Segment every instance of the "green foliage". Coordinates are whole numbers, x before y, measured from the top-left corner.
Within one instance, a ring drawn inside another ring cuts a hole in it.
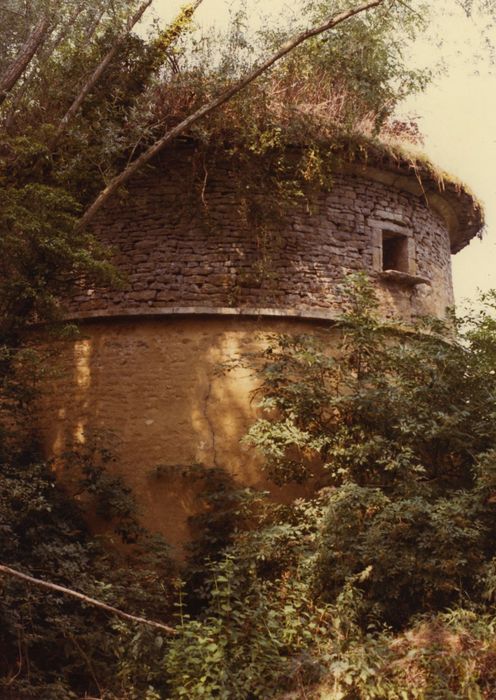
[[[177,636],[168,639],[145,627],[132,628],[70,601],[6,580],[2,611],[3,687],[17,697],[71,698],[71,693],[98,692],[114,699],[239,698],[301,697],[338,699],[490,698],[494,688],[493,610],[496,585],[495,516],[494,507],[496,483],[494,295],[487,295],[483,311],[452,321],[448,328],[429,320],[409,329],[379,320],[377,302],[365,277],[351,279],[343,290],[344,316],[336,329],[317,336],[275,336],[259,364],[263,416],[247,438],[265,454],[267,474],[282,484],[304,482],[307,496],[288,504],[275,504],[264,494],[240,489],[221,472],[196,465],[181,471],[184,478],[198,481],[204,508],[194,523],[197,535],[181,581],[176,583],[167,555],[138,525],[129,490],[107,472],[110,452],[92,446],[64,457],[65,466],[74,476],[68,493],[60,491],[49,465],[35,459],[36,445],[4,440],[0,509],[2,561],[43,578],[47,577],[131,611],[176,621]],[[76,502],[105,518],[111,538],[133,543],[122,556],[109,551],[87,533]],[[30,383],[13,385],[10,401],[30,405]],[[34,386],[38,371],[35,357],[25,357],[31,365]],[[161,468],[155,476],[167,478],[171,468]],[[172,604],[176,589],[180,595],[174,615]]]
[[[367,635],[356,637],[346,650],[337,653],[331,666],[332,676],[325,682],[307,690],[307,697],[313,700],[363,700],[385,698],[389,700],[464,700],[468,699],[481,700],[492,697],[495,683],[494,652],[494,618],[492,614],[476,613],[469,609],[459,608],[448,612],[420,620],[403,634],[396,637],[387,632],[375,636]]]
[[[22,451],[12,451],[2,458],[0,476],[0,550],[2,563],[40,578],[64,585],[126,610],[159,619],[170,614],[173,597],[174,569],[163,544],[133,526],[134,547],[120,554],[114,548],[119,539],[119,529],[126,542],[133,514],[127,513],[128,528],[122,533],[122,516],[117,520],[118,530],[108,530],[107,537],[114,542],[112,550],[104,541],[91,536],[77,501],[69,497],[56,482],[52,464],[36,460],[34,447],[25,445]],[[100,611],[65,596],[29,586],[14,579],[4,578],[2,582],[2,599],[0,605],[0,692],[4,698],[40,698],[65,700],[87,692],[94,694],[104,688],[108,698],[142,698],[150,683],[151,675],[147,666],[133,663],[133,638],[137,631],[130,625],[116,625],[113,619]],[[108,480],[93,467],[90,484],[87,477],[80,482],[79,502],[104,498],[108,503],[110,492]],[[122,486],[114,480],[113,503],[120,497]],[[103,482],[103,493],[99,491],[98,481]],[[114,520],[112,511],[106,515],[110,521]],[[120,658],[125,654],[126,664]]]
[[[103,249],[91,236],[84,234],[75,237],[73,230],[79,208],[73,198],[65,191],[58,187],[32,182],[20,186],[8,185],[0,191],[0,280],[0,332],[3,338],[13,340],[17,332],[23,328],[27,321],[52,320],[57,317],[61,293],[70,290],[70,280],[84,273],[91,274],[97,279],[110,278],[110,269],[103,256]]]
[[[47,354],[30,349],[11,349],[3,345],[1,359],[2,375],[0,425],[0,562],[41,579],[61,584],[119,607],[159,618],[170,614],[175,572],[164,544],[141,530],[136,519],[136,510],[128,491],[122,483],[105,472],[108,454],[95,448],[75,451],[56,464],[43,460],[33,429],[33,412],[39,381],[47,372]],[[119,676],[121,650],[128,647],[130,660],[132,630],[116,628],[111,617],[66,597],[2,576],[2,596],[0,604],[0,695],[7,700],[44,697],[48,700],[65,700],[87,692],[94,694],[104,685],[109,697],[141,698],[149,682],[147,670],[136,665],[125,682]],[[106,528],[106,537],[94,538],[83,517],[82,504],[99,513]],[[71,494],[57,484],[55,467],[73,474]],[[134,546],[123,549],[123,543],[132,540]]]
[[[486,311],[443,328],[426,322],[408,330],[379,321],[373,291],[362,277],[342,292],[347,311],[333,337],[276,337],[262,361],[260,401],[264,416],[250,431],[249,439],[265,457],[266,475],[278,484],[303,483],[312,495],[287,505],[275,505],[263,494],[239,489],[222,474],[194,467],[186,475],[201,480],[205,508],[194,524],[199,532],[179,583],[164,544],[141,530],[129,488],[108,473],[109,450],[79,448],[56,465],[74,475],[65,492],[54,478],[55,465],[42,459],[32,428],[32,411],[39,378],[49,370],[49,360],[25,344],[27,324],[56,320],[77,279],[115,282],[106,252],[90,234],[73,229],[80,212],[123,164],[164,131],[230,84],[297,27],[273,28],[250,40],[242,10],[227,37],[197,38],[191,31],[191,11],[186,7],[176,23],[148,42],[132,34],[122,42],[107,71],[59,140],[53,139],[61,120],[89,76],[116,40],[138,3],[123,0],[88,3],[33,0],[22,14],[10,0],[0,7],[1,71],[10,65],[42,11],[50,13],[51,33],[2,107],[0,150],[0,561],[33,575],[69,586],[131,612],[176,621],[178,634],[170,641],[150,629],[123,624],[68,598],[3,577],[0,607],[0,687],[3,698],[59,700],[91,694],[117,700],[196,698],[271,698],[284,692],[333,698],[489,698],[494,691],[496,427],[495,317]],[[427,21],[396,1],[308,43],[187,134],[197,144],[198,190],[208,223],[208,173],[220,159],[231,164],[239,207],[239,225],[258,238],[260,257],[255,272],[259,279],[270,274],[270,257],[280,243],[277,233],[289,206],[304,199],[311,207],[313,193],[331,187],[336,162],[362,151],[363,140],[397,134],[393,111],[403,97],[424,88],[428,76],[407,69],[402,52]],[[98,517],[106,537],[92,537],[82,516],[81,506]],[[328,3],[308,3],[300,21],[315,22],[328,10]],[[174,618],[172,602],[178,587],[180,601]],[[337,352],[331,350],[338,331],[342,340]],[[494,308],[494,294],[485,299]]]
[[[272,698],[283,688],[303,679],[311,679],[315,672],[309,650],[325,640],[327,629],[325,618],[326,611],[315,607],[302,580],[287,576],[274,582],[257,575],[255,561],[241,561],[238,555],[229,554],[215,566],[210,579],[210,602],[198,620],[182,614],[178,640],[172,643],[165,661],[165,668],[169,675],[171,687],[170,698]]]
[[[463,634],[439,612],[451,606],[473,606],[473,622],[481,636],[488,638],[494,589],[494,448],[496,436],[494,430],[496,345],[492,295],[485,299],[488,306],[475,317],[454,320],[459,333],[455,340],[451,330],[425,320],[412,330],[379,320],[374,292],[362,276],[348,284],[346,312],[336,332],[309,337],[275,337],[262,361],[260,402],[265,415],[250,431],[249,440],[265,454],[267,474],[281,483],[308,481],[319,497],[286,506],[257,510],[257,526],[236,534],[228,550],[237,567],[235,578],[246,580],[243,567],[249,561],[273,602],[287,579],[302,582],[306,599],[325,611],[325,643],[316,636],[306,651],[315,674],[330,677],[332,692],[314,697],[344,698],[403,697],[490,697],[493,670],[483,664],[477,671],[452,647],[450,664],[437,655],[435,635],[403,660],[404,643],[390,631],[414,625],[415,615],[424,614],[424,625],[443,630],[444,640]],[[418,691],[406,691],[408,674],[422,676]],[[415,626],[405,633],[407,639],[417,634]],[[302,681],[311,686],[311,674]],[[298,687],[294,677],[289,687]]]
[[[318,550],[315,573],[318,594],[332,601],[349,578],[370,566],[372,571],[363,588],[370,615],[395,625],[404,624],[415,612],[443,608],[465,595],[474,595],[481,568],[493,550],[494,510],[490,501],[492,453],[496,438],[494,418],[496,389],[494,378],[495,352],[492,317],[483,313],[477,327],[469,325],[457,340],[448,341],[423,324],[405,334],[399,327],[379,322],[371,288],[359,277],[340,325],[341,341],[337,353],[326,350],[325,338],[287,337],[269,348],[263,368],[262,407],[267,415],[251,429],[249,439],[265,453],[267,473],[281,484],[314,477],[319,485],[331,488]]]
[[[49,355],[40,351],[3,347],[0,358],[2,373],[0,425],[0,562],[37,578],[62,585],[139,615],[160,619],[171,615],[176,573],[165,544],[139,527],[134,501],[127,486],[107,472],[110,453],[96,444],[78,448],[54,462],[45,461],[33,431],[35,403],[40,378],[46,375]],[[134,625],[119,625],[107,614],[73,599],[2,575],[0,610],[0,695],[7,700],[20,700],[43,697],[47,700],[66,700],[86,693],[94,695],[104,688],[107,698],[137,700],[143,697],[153,678],[148,666],[133,662]],[[96,538],[89,529],[87,519],[91,512],[99,516],[101,535]],[[55,477],[60,469],[68,476],[63,488]]]

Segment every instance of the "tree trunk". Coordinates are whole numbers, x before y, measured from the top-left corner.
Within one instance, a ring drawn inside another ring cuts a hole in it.
[[[76,227],[78,231],[85,227],[90,223],[101,208],[119,188],[123,185],[139,170],[151,160],[170,142],[192,125],[229,100],[303,42],[328,30],[340,24],[349,19],[370,9],[384,4],[386,0],[370,0],[356,7],[327,18],[323,23],[300,33],[287,40],[276,52],[231,87],[189,116],[165,134],[119,174],[112,179],[107,187],[102,191],[88,208],[79,221]]]
[[[67,36],[84,8],[86,0],[83,0],[77,7],[73,15],[69,18],[61,29],[54,38],[53,43],[49,46],[45,45],[38,56],[41,63],[51,56],[58,47]],[[6,117],[4,126],[7,132],[11,131],[16,112],[32,82],[33,75],[36,71],[29,71],[24,79],[21,89],[17,91],[11,103]]]
[[[43,16],[36,25],[31,34],[21,49],[17,57],[0,79],[0,104],[4,101],[10,91],[24,72],[35,54],[46,38],[49,29],[50,23],[47,16]]]

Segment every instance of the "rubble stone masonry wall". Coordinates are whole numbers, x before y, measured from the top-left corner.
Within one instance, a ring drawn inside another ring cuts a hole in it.
[[[261,240],[245,223],[233,178],[227,167],[220,166],[208,175],[204,192],[200,195],[185,191],[185,182],[193,187],[188,149],[171,152],[167,161],[132,183],[124,200],[114,199],[98,220],[96,235],[113,247],[115,264],[124,274],[125,281],[122,289],[84,289],[71,301],[70,310],[76,316],[112,315],[183,308],[289,309],[293,311],[338,312],[340,307],[340,282],[347,271],[365,270],[376,279],[385,314],[444,316],[446,307],[453,303],[449,235],[444,221],[418,196],[354,175],[336,175],[332,190],[317,196],[309,211],[305,203],[293,207],[284,222]],[[382,236],[384,231],[409,238],[409,271],[431,283],[411,285],[379,279],[382,268]]]

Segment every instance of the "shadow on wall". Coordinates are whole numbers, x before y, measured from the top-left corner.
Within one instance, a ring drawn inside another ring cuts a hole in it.
[[[264,480],[257,454],[240,441],[257,414],[252,395],[257,381],[249,368],[239,367],[227,374],[219,372],[220,364],[261,348],[263,335],[275,332],[309,332],[308,323],[282,321],[202,318],[192,319],[144,319],[96,322],[82,326],[80,339],[60,346],[60,376],[48,387],[43,400],[41,427],[48,455],[59,455],[73,444],[84,444],[95,434],[113,433],[116,462],[111,468],[135,493],[141,513],[143,525],[152,531],[162,533],[168,542],[180,549],[190,537],[188,518],[206,506],[201,500],[202,480],[189,478],[183,467],[195,465],[226,470],[240,484],[271,491],[276,500],[289,500],[301,493],[301,488],[273,488]]]

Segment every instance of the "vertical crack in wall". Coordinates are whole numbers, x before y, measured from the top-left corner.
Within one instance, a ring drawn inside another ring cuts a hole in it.
[[[214,426],[209,414],[209,405],[212,394],[212,379],[207,376],[207,390],[204,397],[203,408],[202,413],[209,430],[212,455],[212,465],[219,469],[219,465],[217,461],[217,451],[216,438]]]

